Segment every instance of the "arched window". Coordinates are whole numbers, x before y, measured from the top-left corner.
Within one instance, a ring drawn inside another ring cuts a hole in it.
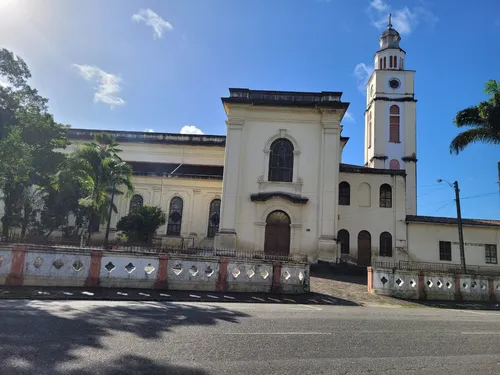
[[[394,56],[393,59],[393,65],[394,69],[397,69],[397,56]]]
[[[350,205],[350,184],[344,181],[339,184],[339,199],[338,204],[341,205]]]
[[[382,184],[380,188],[380,207],[389,208],[393,207],[392,206],[392,189],[390,185],[386,184]]]
[[[383,61],[381,57],[379,60],[379,67],[377,68],[382,69],[382,61]]]
[[[214,237],[217,232],[219,228],[220,218],[220,212],[221,200],[219,199],[215,199],[211,201],[210,205],[208,223],[207,237],[212,238]]]
[[[358,198],[359,206],[362,207],[370,207],[371,205],[371,187],[368,183],[364,182],[359,185],[358,192]]]
[[[399,143],[400,141],[400,111],[399,106],[393,104],[390,108],[390,127],[389,142],[395,143]]]
[[[400,168],[400,164],[398,160],[396,159],[392,159],[390,162],[390,169],[393,170],[399,170]]]
[[[143,198],[141,195],[137,194],[135,194],[131,199],[129,207],[129,212],[131,212],[135,209],[143,206]]]
[[[168,219],[167,230],[167,235],[175,236],[179,236],[181,232],[181,228],[183,208],[183,202],[182,198],[178,197],[173,197],[170,202]]]
[[[393,56],[390,56],[390,60],[389,58],[390,62],[389,66],[392,70],[393,66]]]
[[[340,244],[341,250],[341,254],[349,254],[350,252],[350,236],[348,231],[344,229],[342,229],[338,231],[337,239]]]
[[[276,140],[271,144],[269,160],[269,176],[268,180],[271,181],[292,182],[293,175],[294,149],[293,145],[287,138],[281,138]]]
[[[368,114],[368,148],[371,148],[372,144],[372,114],[371,110]]]
[[[383,69],[386,69],[386,65],[387,67],[386,62],[386,57],[383,57]]]
[[[379,248],[380,256],[387,257],[392,257],[392,236],[390,233],[386,232],[382,232],[380,235],[380,243]]]

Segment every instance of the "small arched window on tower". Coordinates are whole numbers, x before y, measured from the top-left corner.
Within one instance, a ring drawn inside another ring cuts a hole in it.
[[[383,69],[386,69],[386,65],[387,67],[386,62],[386,57],[383,57]]]
[[[392,159],[390,162],[390,169],[393,170],[399,170],[400,168],[400,164],[398,160],[396,159]]]
[[[398,60],[397,56],[394,56],[393,59],[394,59],[393,64],[394,65],[394,69],[397,69],[397,64],[398,66],[397,61]]]
[[[294,155],[294,148],[292,143],[287,138],[281,138],[274,141],[271,145],[269,159],[269,172],[268,179],[269,181],[292,182]]]
[[[378,67],[379,69],[383,69],[383,65],[382,64],[383,60],[381,57],[379,60],[379,66]]]
[[[392,208],[392,189],[390,185],[388,184],[383,184],[380,186],[379,201],[379,206],[385,208]]]
[[[389,142],[394,143],[399,143],[400,141],[400,135],[399,137],[400,129],[400,110],[398,106],[393,104],[390,108],[390,127]]]
[[[368,114],[368,132],[367,136],[368,148],[371,148],[372,144],[372,114],[371,110]]]
[[[390,60],[389,58],[390,62],[389,66],[392,70],[393,66],[393,56],[390,56]]]

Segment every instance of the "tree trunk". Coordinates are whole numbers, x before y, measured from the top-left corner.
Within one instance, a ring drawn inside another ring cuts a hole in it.
[[[112,210],[115,192],[115,187],[113,186],[112,194],[110,200],[109,214],[108,215],[106,229],[104,241],[104,248],[107,249],[108,247],[108,241],[110,229],[110,223],[112,215]]]

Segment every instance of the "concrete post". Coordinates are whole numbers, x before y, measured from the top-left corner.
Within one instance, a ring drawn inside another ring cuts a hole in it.
[[[367,283],[368,293],[373,293],[373,268],[371,267],[367,267]]]
[[[282,292],[281,279],[281,263],[277,262],[273,262],[273,278],[272,282],[271,291],[273,293],[280,293]]]
[[[218,279],[216,285],[216,291],[223,292],[229,291],[228,290],[227,273],[227,269],[229,261],[229,259],[222,256],[219,260],[219,274]]]
[[[13,254],[11,268],[6,280],[6,285],[13,285],[18,286],[23,285],[23,273],[25,258],[25,254],[27,247],[26,245],[14,245],[12,250]]]
[[[463,301],[463,297],[460,286],[461,280],[461,274],[459,273],[458,272],[455,276],[455,300],[461,301],[462,299]]]
[[[159,257],[159,267],[157,275],[157,279],[154,288],[157,289],[168,289],[168,254],[160,254]]]
[[[86,281],[85,286],[92,287],[98,287],[100,283],[100,275],[101,261],[103,254],[103,250],[91,250],[91,261],[89,269],[89,273]]]

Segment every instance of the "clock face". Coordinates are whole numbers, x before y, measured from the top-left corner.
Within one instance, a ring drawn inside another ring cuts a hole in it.
[[[393,78],[389,80],[389,85],[392,89],[396,89],[400,87],[400,81],[398,79],[394,78]]]

